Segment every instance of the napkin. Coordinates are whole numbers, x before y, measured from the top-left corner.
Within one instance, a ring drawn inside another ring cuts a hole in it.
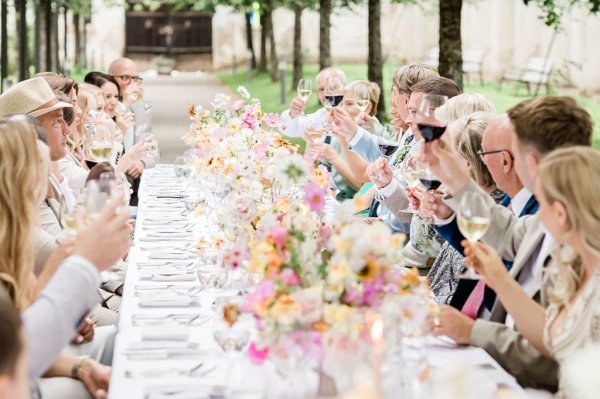
[[[188,341],[190,334],[190,330],[188,326],[178,325],[176,329],[172,326],[147,326],[142,329],[142,341],[159,341],[163,340],[168,341]]]
[[[190,297],[180,296],[175,297],[170,297],[148,298],[141,298],[139,304],[140,307],[187,307],[191,305],[192,301]]]

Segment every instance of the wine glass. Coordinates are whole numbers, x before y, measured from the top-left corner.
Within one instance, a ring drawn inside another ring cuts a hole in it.
[[[309,97],[312,92],[312,81],[307,79],[300,79],[297,86],[297,93],[300,98],[306,103]]]
[[[475,192],[466,192],[461,200],[457,214],[457,222],[460,231],[463,235],[470,243],[474,243],[484,236],[488,229],[491,222],[491,213],[485,197],[481,193]],[[459,275],[457,278],[477,280],[482,278],[473,268],[468,268],[465,272]]]
[[[369,91],[367,86],[363,84],[357,84],[354,88],[354,94],[356,99],[355,103],[357,107],[361,113],[365,113],[370,103],[370,96]]]
[[[439,139],[446,130],[446,125],[437,119],[435,115],[435,110],[444,104],[445,104],[448,99],[446,96],[434,94],[424,94],[418,108],[416,117],[418,130],[426,143],[430,143],[435,140]]]
[[[313,143],[323,142],[323,141],[325,137],[325,129],[321,126],[313,124],[312,124],[305,127],[305,134]]]
[[[113,131],[103,124],[96,124],[94,128],[88,130],[89,151],[93,158],[98,162],[104,162],[109,160],[112,152],[113,144]]]
[[[142,143],[143,141],[146,145],[146,156],[149,158],[153,158],[157,156],[158,154],[158,144],[154,136],[151,132],[147,132],[140,135],[142,136],[140,136]]]
[[[61,201],[60,219],[61,225],[64,231],[70,236],[76,236],[76,216],[79,209],[78,204],[72,208],[69,207],[66,201]]]
[[[107,189],[108,185],[100,186],[96,180],[91,180],[86,185],[84,189],[84,200],[83,200],[86,216],[86,222],[89,224],[97,218],[104,208],[110,197],[110,193]]]
[[[433,196],[441,185],[441,181],[439,179],[428,167],[423,167],[425,168],[420,169],[418,173],[418,177],[421,184],[427,191],[429,195]],[[434,220],[433,215],[424,219],[426,223],[432,224]]]
[[[399,141],[402,135],[402,129],[398,128],[392,124],[385,124],[381,133],[381,139],[378,144],[382,156],[389,160],[392,155],[398,150],[399,146]]]
[[[228,361],[228,370],[230,371],[233,364],[233,359],[234,355],[241,353],[246,347],[249,342],[250,336],[250,331],[248,327],[247,320],[241,320],[245,317],[241,311],[244,301],[244,297],[237,295],[230,295],[228,296],[222,296],[215,299],[215,314],[213,322],[213,337],[217,343],[227,355]]]
[[[187,178],[190,176],[191,172],[190,168],[187,165],[187,164],[186,160],[184,156],[177,156],[175,160],[175,166],[174,170],[175,174],[178,178]]]
[[[343,99],[344,83],[340,78],[336,76],[331,77],[327,78],[324,92],[326,101],[325,102],[325,107],[329,110],[337,106],[341,103]]]

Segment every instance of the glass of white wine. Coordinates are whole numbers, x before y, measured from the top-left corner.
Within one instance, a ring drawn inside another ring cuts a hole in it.
[[[100,214],[111,197],[110,189],[108,189],[109,185],[105,180],[100,186],[96,180],[90,180],[86,185],[84,191],[84,201],[83,201],[85,209],[86,223],[89,224],[93,222]]]
[[[67,234],[71,236],[75,236],[77,232],[76,229],[77,220],[76,216],[79,209],[78,205],[71,208],[68,205],[66,201],[62,201],[61,204],[60,217],[60,221],[63,229]]]
[[[461,200],[457,214],[457,219],[459,230],[470,243],[475,243],[484,236],[488,229],[491,221],[491,212],[486,200],[481,193],[475,192],[467,192]],[[458,278],[465,279],[479,280],[481,277],[474,269],[468,268],[465,272],[459,275]]]
[[[88,130],[89,147],[89,152],[96,162],[104,162],[109,161],[113,147],[113,131],[107,126],[103,124],[96,124],[94,129]]]
[[[355,102],[356,106],[362,113],[366,112],[368,107],[370,103],[370,96],[368,88],[365,84],[357,84],[354,88]]]
[[[297,93],[300,98],[306,103],[307,102],[309,97],[312,92],[312,81],[307,79],[300,79],[298,83],[297,89]]]

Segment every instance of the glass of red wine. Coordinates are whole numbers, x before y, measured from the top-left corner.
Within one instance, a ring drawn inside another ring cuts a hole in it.
[[[436,194],[436,191],[441,187],[441,182],[437,176],[428,168],[424,167],[425,168],[420,169],[418,173],[418,177],[421,184],[428,192],[428,194],[432,196]],[[432,224],[434,221],[433,215],[428,217],[423,220],[427,223]]]
[[[330,76],[326,81],[324,95],[325,93],[325,108],[331,113],[332,109],[340,105],[343,99],[344,89],[344,82],[337,76]],[[326,128],[326,135],[331,135],[331,125],[328,121]]]
[[[417,126],[420,134],[426,143],[430,143],[440,138],[446,129],[446,125],[437,119],[435,114],[435,110],[446,103],[448,99],[446,96],[434,94],[424,94],[417,111]]]

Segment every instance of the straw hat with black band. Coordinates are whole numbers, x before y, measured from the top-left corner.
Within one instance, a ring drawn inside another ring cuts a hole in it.
[[[12,114],[27,114],[34,117],[38,117],[59,109],[72,107],[72,105],[64,102],[59,101],[55,94],[47,83],[45,79],[41,77],[38,77],[22,81],[16,84],[0,96],[0,117]]]

